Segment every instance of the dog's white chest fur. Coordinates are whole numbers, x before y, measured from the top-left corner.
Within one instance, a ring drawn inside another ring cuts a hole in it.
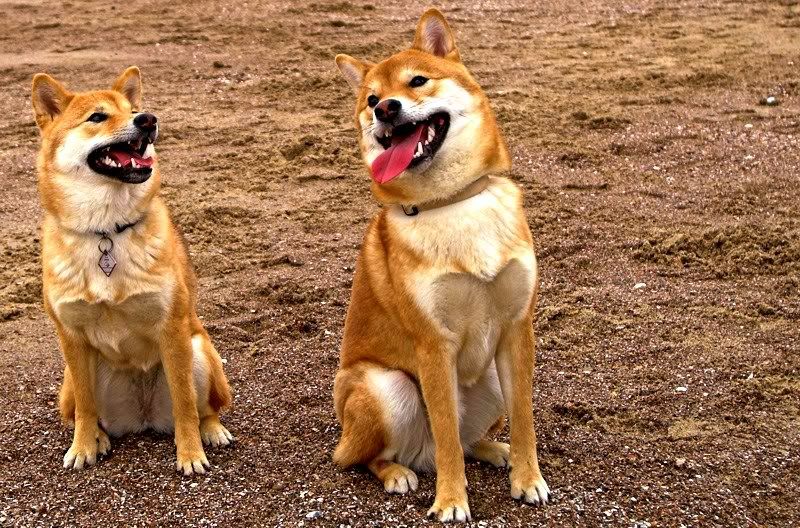
[[[99,239],[84,236],[66,239],[69,251],[45,256],[45,263],[57,277],[54,287],[55,291],[48,292],[56,317],[69,329],[83,334],[91,345],[99,350],[109,363],[116,368],[131,368],[150,369],[159,362],[158,336],[172,297],[172,283],[147,271],[161,247],[158,240],[142,245],[131,242],[131,233],[112,236],[115,245],[111,253],[117,261],[117,265],[109,277],[97,266],[101,254],[97,247]]]
[[[469,386],[479,379],[493,360],[503,327],[527,314],[537,280],[536,260],[529,241],[519,237],[520,206],[519,192],[514,184],[504,179],[494,179],[488,188],[476,196],[449,206],[424,212],[414,217],[405,217],[401,211],[392,211],[388,218],[401,239],[431,264],[415,272],[409,287],[418,305],[432,320],[458,351],[459,383]]]
[[[512,259],[492,281],[484,281],[468,273],[450,273],[439,276],[431,285],[434,306],[432,315],[460,349],[458,357],[459,378],[462,384],[471,386],[487,368],[494,357],[503,327],[524,314],[530,300],[531,272],[522,265],[518,259]]]
[[[137,368],[148,370],[160,362],[160,356],[156,332],[165,316],[162,294],[156,293],[143,293],[132,296],[117,304],[104,301],[93,303],[82,300],[77,300],[59,303],[57,311],[60,320],[68,327],[82,331],[90,344],[101,352],[108,362],[118,368]]]

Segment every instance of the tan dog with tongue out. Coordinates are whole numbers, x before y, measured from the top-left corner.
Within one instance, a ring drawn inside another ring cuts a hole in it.
[[[72,445],[64,456],[64,467],[78,469],[92,464],[110,449],[110,437],[150,429],[163,432],[173,431],[177,452],[176,468],[185,474],[204,473],[209,464],[202,444],[227,445],[233,438],[220,421],[218,412],[232,401],[220,357],[195,312],[196,282],[183,238],[172,223],[165,205],[158,195],[161,181],[153,144],[159,132],[155,115],[142,112],[142,85],[138,67],[125,69],[110,89],[73,94],[47,74],[37,74],[32,81],[32,105],[43,140],[38,159],[39,189],[43,207],[42,252],[44,307],[55,324],[66,365],[59,403],[63,419],[75,427]]]
[[[358,261],[334,389],[335,408],[343,431],[333,459],[342,466],[365,464],[389,492],[404,493],[417,488],[416,471],[436,470],[436,498],[428,513],[443,521],[468,521],[471,516],[467,498],[464,455],[510,469],[511,496],[529,503],[546,503],[550,492],[538,466],[532,403],[534,360],[533,322],[538,288],[537,262],[518,187],[506,178],[493,175],[510,169],[510,157],[484,93],[461,62],[452,32],[441,12],[431,9],[420,18],[412,47],[373,65],[342,54],[335,61],[356,92],[356,125],[363,159],[371,171],[373,193],[385,206],[369,226]],[[505,413],[510,417],[511,445],[490,440],[491,434],[502,426]]]

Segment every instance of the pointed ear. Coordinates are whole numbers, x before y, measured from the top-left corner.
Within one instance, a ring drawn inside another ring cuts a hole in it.
[[[48,75],[43,73],[39,73],[34,76],[32,83],[32,105],[34,110],[36,122],[41,130],[65,110],[71,98],[71,94],[57,81]]]
[[[335,57],[335,61],[339,69],[357,95],[361,87],[363,80],[367,73],[371,69],[372,64],[360,61],[348,55],[343,54],[339,54]]]
[[[113,85],[112,89],[124,95],[128,100],[135,111],[141,110],[142,106],[142,86],[140,70],[135,66],[131,66],[124,71],[116,80]]]
[[[455,44],[455,39],[453,33],[443,15],[436,9],[429,9],[423,14],[418,23],[413,44],[413,48],[441,57],[456,61],[460,61],[460,56]]]

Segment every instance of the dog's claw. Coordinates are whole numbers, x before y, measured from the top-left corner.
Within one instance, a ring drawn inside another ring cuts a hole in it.
[[[513,469],[511,475],[511,494],[514,499],[523,501],[528,504],[539,505],[547,504],[550,496],[550,490],[545,480],[540,476],[534,479],[524,479],[525,482],[515,477]]]
[[[223,426],[218,422],[218,423],[201,426],[201,437],[204,444],[216,447],[219,446],[228,446],[234,439],[233,435]]]
[[[82,441],[75,437],[71,446],[63,458],[63,467],[67,469],[79,470],[97,463],[98,455],[104,455],[109,452],[111,445],[108,435],[98,427],[93,439],[86,441]]]
[[[193,474],[205,474],[210,465],[205,454],[202,451],[199,455],[191,456],[180,456],[179,454],[176,464],[176,468],[178,472],[182,472],[184,476],[190,476]]]
[[[388,476],[384,481],[384,490],[389,493],[404,494],[410,491],[416,491],[418,487],[418,479],[415,473],[410,469],[398,464],[392,474]]]
[[[428,510],[427,515],[430,518],[435,518],[444,523],[451,522],[466,522],[471,520],[471,515],[469,506],[466,499],[459,501],[444,501],[442,505],[439,500],[435,501],[432,507]]]

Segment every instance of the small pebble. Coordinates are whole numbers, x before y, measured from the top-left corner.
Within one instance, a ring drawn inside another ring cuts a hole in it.
[[[322,517],[323,513],[318,510],[314,510],[316,511],[311,511],[306,514],[305,517],[308,520],[314,520],[319,518]]]
[[[687,461],[685,458],[677,458],[674,463],[676,468],[681,468],[685,466]]]
[[[684,386],[680,386],[675,388],[675,392],[682,393],[686,393],[688,390],[688,388]]]
[[[634,285],[633,289],[638,290],[638,289],[642,289],[646,287],[646,283],[640,282]]]

